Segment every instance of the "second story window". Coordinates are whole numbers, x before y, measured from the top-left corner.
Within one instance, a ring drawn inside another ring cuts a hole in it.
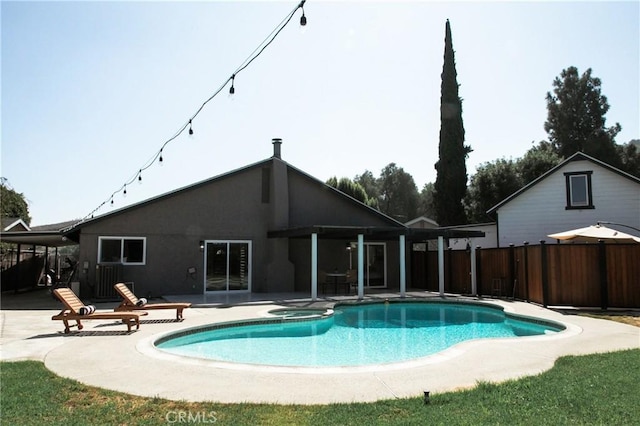
[[[566,193],[567,202],[566,209],[593,209],[591,181],[592,172],[577,172],[565,173],[566,185]]]

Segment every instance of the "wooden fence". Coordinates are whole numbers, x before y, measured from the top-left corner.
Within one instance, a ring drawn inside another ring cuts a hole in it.
[[[536,245],[512,246],[505,248],[476,249],[476,278],[478,295],[513,298],[538,303],[544,306],[563,306],[611,308],[640,308],[640,244],[548,244],[543,243]],[[470,252],[446,250],[444,261],[445,293],[472,294]],[[411,286],[438,292],[438,253],[431,251],[423,252],[413,251],[411,258]]]

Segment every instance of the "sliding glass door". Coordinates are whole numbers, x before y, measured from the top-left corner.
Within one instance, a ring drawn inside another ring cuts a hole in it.
[[[234,241],[210,240],[205,242],[205,291],[250,291],[251,287],[251,276],[250,272],[251,254],[251,241]]]
[[[386,244],[381,242],[364,242],[364,284],[365,288],[385,288],[387,284]],[[349,261],[350,269],[356,269],[358,264],[357,242],[350,242]]]

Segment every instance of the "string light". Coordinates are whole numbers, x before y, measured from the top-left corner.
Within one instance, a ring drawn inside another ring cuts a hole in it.
[[[231,85],[229,92],[230,96],[235,93],[235,88],[234,84],[236,75],[248,67],[269,46],[292,19],[299,8],[303,11],[300,20],[300,26],[306,26],[307,20],[303,7],[306,0],[302,0],[274,29],[258,46],[224,83],[206,100],[205,100],[187,122],[170,138],[166,140],[158,152],[131,178],[127,181],[117,190],[112,193],[110,198],[103,202],[89,214],[82,219],[83,222],[88,218],[94,218],[94,214],[110,201],[111,205],[115,204],[113,198],[117,193],[122,191],[126,197],[127,191],[127,185],[131,184],[137,179],[138,183],[142,184],[142,172],[150,167],[157,160],[161,165],[163,162],[163,151],[164,147],[175,139],[188,129],[188,133],[191,137],[194,133],[192,126],[192,122],[199,114],[209,102],[219,94],[230,81]]]
[[[303,6],[304,2],[303,0],[300,5],[300,7],[302,11],[302,15],[300,19],[300,25],[302,26],[306,26],[307,22],[307,19],[305,15]]]

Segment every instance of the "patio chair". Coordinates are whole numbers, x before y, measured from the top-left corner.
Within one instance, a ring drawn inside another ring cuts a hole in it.
[[[355,269],[349,269],[346,273],[346,282],[348,286],[348,291],[350,295],[352,291],[356,294],[357,294],[358,288],[358,277],[357,270]]]
[[[72,290],[68,288],[57,288],[53,290],[53,294],[63,303],[64,307],[59,314],[53,316],[51,320],[59,320],[63,321],[65,327],[64,334],[70,333],[70,327],[77,327],[79,331],[83,329],[82,320],[119,320],[126,324],[129,332],[131,332],[132,327],[135,323],[137,329],[139,329],[139,317],[143,315],[147,315],[147,312],[95,312],[83,314],[82,311],[85,306]],[[69,324],[69,321],[76,321],[76,324]]]
[[[149,310],[162,309],[176,309],[176,320],[179,321],[183,319],[183,309],[191,307],[191,303],[176,302],[168,303],[155,303],[147,304],[145,299],[138,299],[135,295],[124,283],[117,283],[114,287],[123,299],[120,305],[115,308],[115,311]]]

